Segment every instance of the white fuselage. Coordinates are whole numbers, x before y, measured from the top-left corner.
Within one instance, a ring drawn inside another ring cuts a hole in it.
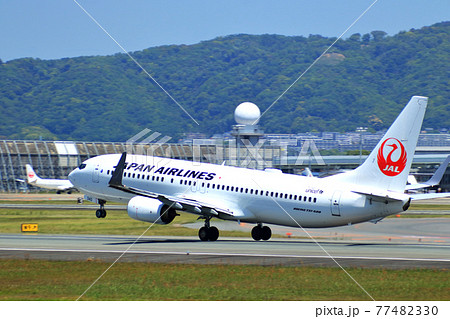
[[[61,190],[65,190],[69,189],[74,188],[73,184],[68,180],[58,179],[42,179],[40,178],[28,184],[39,187],[48,189]]]
[[[376,201],[366,195],[356,193],[357,185],[347,184],[271,171],[264,171],[171,159],[137,155],[127,155],[122,183],[126,186],[175,197],[201,201],[229,209],[230,215],[224,219],[256,223],[265,223],[299,227],[329,227],[347,225],[381,218],[391,214],[403,211],[403,205],[410,199],[406,195],[404,201],[389,202]],[[112,174],[120,158],[120,153],[95,157],[84,162],[85,166],[74,170],[69,176],[72,183],[81,191],[90,196],[107,201],[127,202],[136,195],[108,187]]]

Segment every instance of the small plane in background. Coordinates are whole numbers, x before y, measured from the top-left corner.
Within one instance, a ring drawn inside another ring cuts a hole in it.
[[[450,193],[405,194],[405,189],[427,104],[428,97],[413,96],[409,102],[362,165],[352,171],[323,178],[316,178],[257,170],[141,155],[113,154],[98,156],[87,160],[69,174],[69,180],[84,194],[86,199],[101,204],[95,215],[100,219],[106,216],[104,205],[107,201],[126,202],[130,218],[153,223],[168,224],[178,215],[177,210],[194,214],[205,220],[204,226],[199,229],[199,238],[203,241],[216,241],[220,231],[209,223],[214,218],[257,224],[251,231],[254,240],[268,240],[271,236],[271,229],[266,224],[312,228],[343,226],[370,221],[376,222],[389,215],[400,213],[408,209],[412,200],[445,197],[449,197]]]
[[[408,183],[406,186],[405,191],[409,192],[410,191],[415,191],[415,190],[427,188],[435,186],[439,184],[450,162],[450,155],[448,155],[448,157],[441,164],[429,180],[422,183],[418,183],[414,175],[409,175],[408,178]]]
[[[26,164],[27,183],[33,186],[49,189],[56,190],[58,194],[65,192],[69,194],[76,189],[70,181],[66,179],[44,179],[39,177],[34,171],[30,164]],[[24,180],[16,179],[21,182],[25,182]]]

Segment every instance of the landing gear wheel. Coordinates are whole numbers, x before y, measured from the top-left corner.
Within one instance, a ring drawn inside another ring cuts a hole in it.
[[[96,217],[99,218],[105,218],[106,216],[106,210],[102,209],[98,209],[96,212]]]
[[[199,233],[198,234],[201,241],[215,241],[218,239],[219,235],[219,230],[215,227],[210,227],[204,226],[199,229]]]
[[[107,201],[101,200],[99,200],[100,207],[96,212],[96,217],[99,218],[105,218],[106,216],[106,209],[105,211],[104,206],[106,202]]]
[[[201,241],[208,241],[209,234],[208,229],[207,227],[201,227],[198,234]]]
[[[216,227],[212,226],[214,227],[210,227],[208,233],[209,241],[216,241],[218,239],[219,235],[219,231]]]
[[[261,240],[265,240],[265,241],[270,239],[272,234],[271,229],[267,226],[263,226],[259,224],[253,228],[251,234],[253,239],[257,241]]]
[[[252,229],[251,234],[253,239],[257,241],[261,240],[262,238],[262,228],[260,226],[256,226]]]
[[[261,239],[266,241],[270,239],[272,234],[271,229],[267,226],[263,226],[262,229],[262,235]]]

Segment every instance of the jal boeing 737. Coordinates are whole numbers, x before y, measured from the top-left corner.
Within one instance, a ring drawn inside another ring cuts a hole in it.
[[[105,216],[104,204],[108,201],[126,202],[129,216],[137,220],[161,224],[167,224],[173,221],[179,211],[197,214],[206,221],[199,231],[199,238],[203,241],[216,241],[220,235],[218,229],[210,225],[211,218],[216,218],[257,224],[251,231],[254,240],[268,240],[271,236],[271,229],[263,224],[270,224],[309,228],[342,226],[369,221],[377,221],[389,215],[406,211],[415,198],[446,197],[450,194],[408,194],[404,193],[427,103],[428,97],[413,96],[407,105],[363,164],[352,171],[320,179],[288,174],[272,170],[265,171],[141,155],[121,154],[102,155],[86,160],[68,176],[70,180],[90,200],[101,204],[95,215],[100,218]]]
[[[65,179],[44,179],[39,177],[34,171],[30,164],[26,164],[27,183],[34,186],[49,189],[56,190],[58,194],[64,191],[69,193],[76,188],[74,186],[69,180]]]

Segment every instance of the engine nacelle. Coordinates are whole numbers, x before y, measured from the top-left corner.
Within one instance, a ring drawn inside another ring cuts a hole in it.
[[[164,204],[156,199],[149,198],[140,196],[132,197],[127,206],[127,211],[129,216],[134,219],[141,221],[160,224],[170,224],[177,215],[175,208],[169,206]]]

